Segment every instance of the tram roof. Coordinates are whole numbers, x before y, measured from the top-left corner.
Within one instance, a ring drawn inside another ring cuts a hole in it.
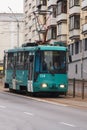
[[[62,46],[58,46],[44,45],[37,45],[39,46],[26,47],[22,47],[11,49],[5,50],[5,52],[13,52],[26,51],[32,51],[43,50],[41,51],[46,50],[46,51],[49,50],[47,51],[53,50],[57,50],[66,51],[67,49],[67,47]]]
[[[40,50],[59,50],[63,51],[67,50],[67,47],[61,46],[54,46],[48,45],[46,46],[42,45],[44,46],[41,45],[39,46]]]

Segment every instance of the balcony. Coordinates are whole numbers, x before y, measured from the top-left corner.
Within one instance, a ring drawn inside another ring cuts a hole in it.
[[[69,9],[69,15],[76,14],[80,14],[80,6],[75,6]]]
[[[82,27],[82,34],[87,34],[87,23],[85,23]]]
[[[67,43],[67,35],[65,34],[61,34],[63,35],[57,35],[57,41]]]
[[[50,7],[51,5],[55,5],[57,1],[58,0],[51,0],[47,1],[47,6]]]
[[[42,5],[40,10],[42,11],[41,14],[44,13],[45,15],[47,8],[47,6]]]
[[[87,11],[87,0],[83,0],[85,1],[82,1],[82,9],[83,11]]]
[[[47,26],[56,25],[57,23],[56,22],[56,18],[52,18],[54,17],[50,18],[49,18],[47,22]]]
[[[69,35],[70,33],[69,38],[72,40],[81,38],[80,37],[80,29],[74,29],[69,32]]]
[[[66,13],[62,13],[58,15],[57,16],[56,21],[58,22],[62,21],[66,21],[67,19],[67,14]]]

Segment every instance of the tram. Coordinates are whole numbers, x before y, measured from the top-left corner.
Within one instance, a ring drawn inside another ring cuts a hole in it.
[[[68,90],[68,85],[67,66],[67,47],[62,46],[46,45],[38,45],[35,43],[29,43],[25,44],[21,47],[13,49],[6,50],[4,53],[4,65],[5,75],[4,86],[9,88],[9,90],[25,91],[33,94],[40,93],[49,93],[54,95],[58,94],[66,94]],[[58,69],[57,67],[55,68],[53,67],[55,63],[58,65]]]

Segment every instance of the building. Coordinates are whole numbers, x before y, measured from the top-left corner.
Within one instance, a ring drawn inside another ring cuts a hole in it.
[[[69,44],[68,42],[69,47],[72,57],[72,63],[69,64],[69,77],[71,78],[84,79],[82,78],[87,79],[87,66],[86,68],[87,64],[87,25],[86,27],[87,23],[87,1],[85,0],[69,0],[69,12],[68,10],[69,14],[69,28],[68,32],[69,31],[68,35],[69,39],[68,37]]]
[[[24,43],[24,34],[23,32],[24,28],[24,24],[23,19],[24,21],[23,17],[24,19],[23,13],[13,13],[15,14],[9,13],[0,13],[0,63],[1,63],[3,62],[4,50],[16,47],[21,46],[22,43]]]
[[[72,61],[73,62],[69,63],[68,72],[69,78],[73,78],[82,79],[84,78],[87,79],[87,37],[87,0],[24,0],[24,4],[25,22],[25,42],[30,42],[39,41],[41,37],[43,40],[44,35],[41,34],[41,25],[43,25],[42,28],[42,32],[44,32],[43,26],[46,30],[46,41],[52,44],[52,43],[56,41],[63,42],[67,45],[70,51],[70,53],[72,57]],[[38,27],[35,26],[38,21],[36,21],[36,18],[39,17],[41,22],[39,22],[43,24],[38,24]],[[35,15],[34,12],[37,12],[38,10],[39,16],[35,17],[33,16]],[[41,18],[41,12],[43,12],[43,16]],[[52,12],[50,14],[46,13],[48,12]],[[38,32],[38,28],[40,29]],[[40,32],[40,36],[39,38],[39,34]],[[47,12],[44,11],[46,10]],[[47,22],[46,20],[47,18]]]

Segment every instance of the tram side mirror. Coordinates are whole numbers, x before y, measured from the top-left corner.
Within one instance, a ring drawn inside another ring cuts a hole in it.
[[[33,62],[34,56],[32,55],[30,55],[29,61],[32,62]]]
[[[69,60],[70,64],[72,61],[72,57],[73,56],[69,55]]]

